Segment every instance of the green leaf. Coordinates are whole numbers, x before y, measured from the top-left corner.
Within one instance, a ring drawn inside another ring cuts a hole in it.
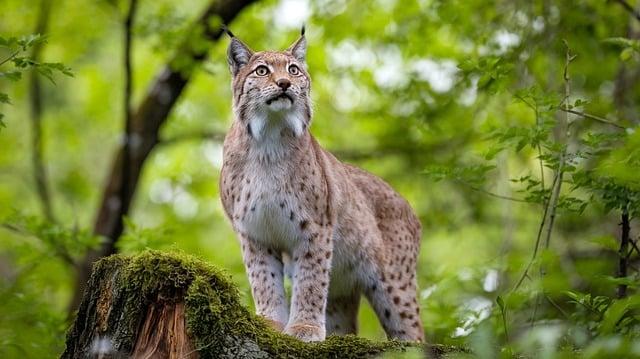
[[[462,167],[460,166],[449,167],[436,165],[425,168],[422,173],[430,177],[435,181],[440,181],[444,179],[458,181],[473,186],[481,186],[485,181],[486,174],[496,167],[493,165],[486,165],[483,164],[479,165],[474,165]]]
[[[38,44],[46,43],[46,37],[39,34],[29,34],[31,35],[24,36],[20,38],[17,42],[20,47],[22,47],[23,51],[25,51],[30,48]]]
[[[51,71],[52,73],[57,71],[65,75],[70,77],[74,77],[74,75],[71,69],[71,68],[65,66],[64,64],[60,63],[43,63],[39,65],[39,68],[45,68]]]
[[[619,47],[626,48],[630,48],[636,51],[640,51],[640,40],[637,40],[620,37],[611,37],[613,38],[608,38],[603,40],[604,43],[611,44]]]
[[[20,71],[16,70],[10,70],[12,71],[0,72],[0,77],[3,77],[11,81],[15,82],[21,79],[22,77],[22,75]]]
[[[484,157],[486,160],[490,160],[494,159],[497,154],[504,150],[504,147],[500,146],[492,146],[486,153],[485,151]]]
[[[620,59],[623,61],[627,61],[631,59],[635,50],[632,48],[626,48],[622,50],[620,54]]]
[[[10,99],[8,95],[4,93],[0,93],[0,103],[11,104],[11,103]]]
[[[5,37],[0,37],[0,47],[7,48],[11,49],[17,46],[18,46],[18,39],[15,37],[3,38]]]
[[[608,305],[604,313],[600,327],[600,334],[606,334],[615,333],[617,325],[629,309],[629,303],[625,300],[617,300]]]
[[[26,69],[30,67],[36,66],[40,64],[39,63],[28,57],[17,56],[12,59],[12,61],[17,68]]]
[[[586,105],[590,102],[589,101],[581,99],[578,99],[574,102],[573,107],[581,107]]]

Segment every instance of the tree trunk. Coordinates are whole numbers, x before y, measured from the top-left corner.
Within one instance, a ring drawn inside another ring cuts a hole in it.
[[[240,303],[238,290],[224,273],[217,268],[181,254],[165,254],[155,251],[148,251],[132,257],[116,255],[101,260],[95,265],[74,324],[68,334],[63,358],[308,358],[365,358],[391,351],[402,351],[412,347],[423,348],[429,357],[440,357],[447,352],[460,350],[436,345],[418,346],[394,341],[374,342],[353,336],[330,337],[323,343],[308,344],[274,331],[263,321],[255,316]]]
[[[93,264],[98,259],[115,253],[116,243],[124,228],[122,218],[128,214],[144,164],[153,149],[157,144],[160,129],[191,77],[195,68],[206,58],[209,48],[193,44],[210,43],[220,38],[222,34],[221,26],[213,26],[216,20],[228,24],[245,8],[257,0],[212,0],[193,27],[195,36],[200,36],[199,41],[189,36],[179,48],[174,57],[159,73],[138,107],[133,111],[130,126],[128,140],[131,144],[127,158],[127,170],[124,172],[125,152],[124,145],[118,149],[110,170],[98,209],[93,231],[97,235],[106,239],[99,248],[88,252],[78,265],[75,289],[69,308],[71,314],[76,310]],[[198,35],[201,29],[202,34]]]

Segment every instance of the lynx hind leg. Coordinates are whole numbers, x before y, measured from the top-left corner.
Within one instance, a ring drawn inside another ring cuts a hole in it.
[[[365,294],[368,300],[376,313],[383,328],[389,338],[411,341],[423,341],[424,336],[417,297],[415,279],[407,281],[400,281],[390,280],[392,273],[379,277],[377,281],[370,285]]]
[[[381,266],[377,277],[373,278],[372,282],[366,289],[365,294],[375,311],[388,337],[411,341],[424,341],[424,335],[417,296],[416,264],[419,247],[419,229],[407,228],[406,222],[400,223],[396,222],[391,224],[387,223],[380,227],[386,229],[383,233],[387,255],[385,264]]]
[[[328,299],[326,311],[326,329],[327,335],[336,335],[357,334],[357,318],[360,300],[360,292],[349,295],[337,297],[329,297]]]

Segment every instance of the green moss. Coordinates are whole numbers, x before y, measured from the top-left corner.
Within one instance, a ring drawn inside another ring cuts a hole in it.
[[[179,301],[184,300],[185,304],[187,327],[201,358],[215,358],[232,355],[228,348],[237,347],[240,342],[246,351],[258,352],[264,355],[281,358],[355,358],[370,357],[385,351],[402,350],[411,344],[394,341],[375,342],[354,336],[330,336],[326,341],[318,343],[305,343],[286,335],[274,331],[263,321],[241,304],[238,291],[225,272],[211,265],[181,253],[164,253],[157,251],[146,251],[131,257],[117,255],[101,260],[95,267],[94,276],[115,275],[120,277],[114,282],[121,284],[121,288],[115,288],[125,292],[117,297],[122,299],[128,322],[120,323],[122,339],[126,345],[121,349],[129,349],[135,339],[135,332],[144,316],[143,312],[149,303],[158,300]]]

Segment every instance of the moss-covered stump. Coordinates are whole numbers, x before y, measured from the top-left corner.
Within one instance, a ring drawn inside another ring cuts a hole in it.
[[[353,336],[331,337],[320,343],[304,343],[275,331],[241,304],[238,291],[227,275],[216,267],[182,254],[169,254],[156,251],[147,251],[135,256],[114,255],[96,263],[74,324],[67,336],[66,349],[61,358],[293,358],[361,358],[372,357],[384,352],[404,350],[410,345],[394,341],[374,342]],[[437,357],[452,349],[439,346],[424,346],[426,356]]]

